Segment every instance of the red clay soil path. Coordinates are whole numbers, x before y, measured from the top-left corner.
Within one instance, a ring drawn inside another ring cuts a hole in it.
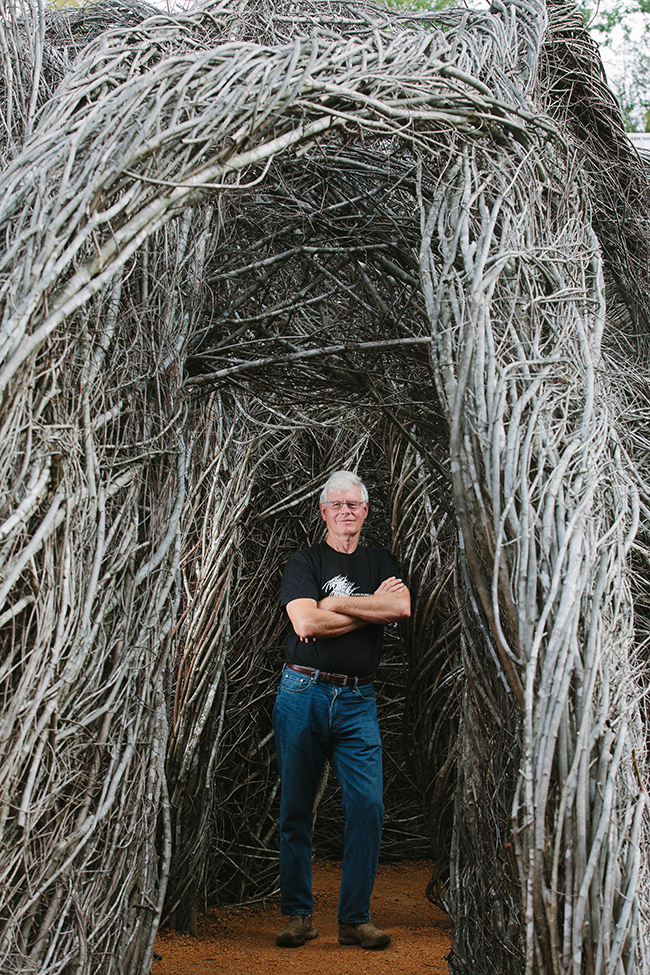
[[[449,975],[445,956],[451,948],[451,927],[447,916],[428,902],[424,891],[431,874],[431,863],[421,862],[380,865],[371,907],[373,922],[392,936],[391,944],[382,951],[368,951],[355,946],[339,946],[337,938],[336,913],[340,879],[340,864],[331,862],[315,863],[313,869],[315,903],[314,918],[320,937],[300,948],[284,949],[276,947],[275,936],[285,923],[280,914],[279,898],[267,899],[266,906],[224,907],[200,917],[197,937],[162,929],[157,940],[156,950],[163,960],[153,962],[152,975],[282,975],[442,975]]]

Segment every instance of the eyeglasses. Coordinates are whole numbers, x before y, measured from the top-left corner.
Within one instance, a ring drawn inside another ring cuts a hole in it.
[[[340,511],[343,506],[347,506],[350,511],[355,512],[365,503],[360,501],[327,501],[322,504],[329,506],[332,511]]]

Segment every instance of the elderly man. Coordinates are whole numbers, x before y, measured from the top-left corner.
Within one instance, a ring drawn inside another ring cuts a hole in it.
[[[325,762],[328,758],[341,786],[345,826],[341,889],[338,910],[338,943],[379,950],[389,944],[390,937],[370,923],[370,899],[376,874],[383,818],[381,746],[372,677],[381,655],[383,625],[410,616],[410,593],[399,577],[397,565],[387,550],[359,545],[359,537],[368,512],[368,492],[356,473],[335,471],[324,486],[320,499],[320,511],[328,529],[325,541],[292,555],[283,575],[281,600],[292,626],[286,643],[286,661],[274,709],[274,723],[282,790],[280,818],[280,878],[283,914],[291,919],[275,940],[280,947],[297,947],[319,936],[312,919],[313,906],[311,869],[313,804]]]

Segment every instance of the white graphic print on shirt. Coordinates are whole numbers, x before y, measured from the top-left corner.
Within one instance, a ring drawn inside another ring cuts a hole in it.
[[[356,584],[343,575],[337,575],[323,584],[323,588],[326,592],[328,596],[343,597],[372,595],[368,593],[363,593],[356,591]]]

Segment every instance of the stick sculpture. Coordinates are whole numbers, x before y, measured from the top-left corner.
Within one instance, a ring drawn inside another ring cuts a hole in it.
[[[227,874],[233,898],[274,883],[277,780],[268,713],[279,657],[278,573],[288,552],[318,531],[308,517],[323,469],[357,464],[375,473],[395,547],[416,598],[414,615],[404,633],[406,736],[413,787],[422,796],[439,865],[431,892],[444,900],[455,927],[449,972],[620,975],[648,971],[647,774],[644,716],[649,511],[647,423],[648,189],[647,173],[625,138],[596,56],[572,7],[533,0],[494,0],[490,11],[427,13],[321,2],[215,2],[178,17],[130,1],[45,12],[41,4],[5,0],[2,21],[2,176],[0,182],[0,608],[2,712],[0,716],[0,966],[5,973],[138,973],[148,971],[157,927],[165,917],[190,929]]]

